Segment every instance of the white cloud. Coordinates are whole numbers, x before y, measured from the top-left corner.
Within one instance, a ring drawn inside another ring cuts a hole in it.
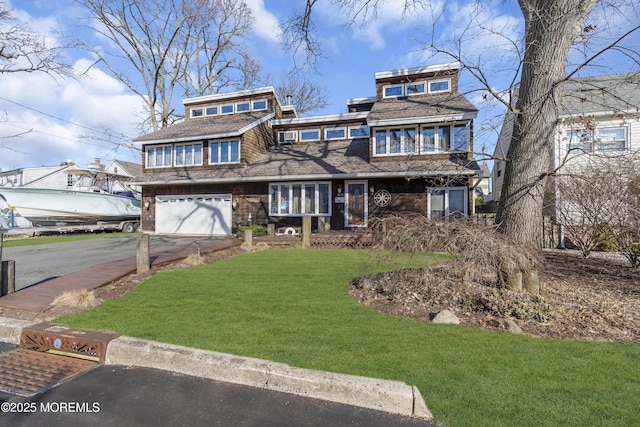
[[[246,0],[247,5],[252,9],[255,20],[253,27],[254,33],[259,37],[273,42],[280,43],[282,31],[281,29],[278,20],[275,15],[268,11],[265,6],[264,0]]]

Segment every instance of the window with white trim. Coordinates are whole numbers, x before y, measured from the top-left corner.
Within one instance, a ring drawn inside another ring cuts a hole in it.
[[[234,113],[234,104],[223,104],[225,105],[221,105],[220,110],[221,114],[230,114]]]
[[[165,145],[163,146],[156,146],[146,147],[146,168],[153,168],[172,167],[172,145]]]
[[[348,130],[349,138],[355,139],[356,138],[368,138],[370,135],[370,128],[367,126],[361,126],[357,127],[349,127]]]
[[[250,109],[251,105],[250,102],[240,102],[236,104],[236,110],[235,110],[237,113],[246,112],[250,111],[251,107]]]
[[[266,99],[262,99],[260,100],[256,100],[252,101],[252,109],[253,111],[257,111],[266,110],[267,108],[267,101]]]
[[[279,216],[331,216],[331,205],[330,201],[331,187],[329,182],[292,182],[290,183],[272,183],[269,187],[269,197],[270,215]]]
[[[414,95],[423,94],[426,92],[425,83],[408,83],[406,84],[405,85],[405,91],[408,97],[409,96]]]
[[[418,153],[417,141],[417,128],[392,128],[390,129],[380,129],[375,131],[374,148],[374,155],[380,156],[383,155],[393,155],[416,154]]]
[[[441,80],[437,80],[429,81],[428,84],[429,92],[430,94],[437,93],[450,92],[451,80],[449,79],[445,79]]]
[[[209,143],[209,164],[213,165],[217,164],[240,163],[240,140],[232,140],[230,141],[217,141]]]
[[[326,128],[324,131],[324,136],[325,140],[330,140],[345,139],[346,137],[346,129],[344,128]]]
[[[201,108],[194,108],[192,109],[191,110],[191,117],[202,117],[203,115],[203,109]]]
[[[318,129],[306,129],[300,131],[300,141],[302,142],[319,141],[320,139],[320,130]]]
[[[430,219],[459,219],[467,216],[467,187],[442,187],[440,188],[428,188],[428,214]]]
[[[193,144],[176,144],[174,148],[175,153],[175,157],[174,166],[193,166],[202,165],[202,143],[197,143]]]
[[[604,127],[593,130],[583,129],[571,129],[565,131],[565,136],[567,143],[567,149],[571,152],[576,154],[583,153],[588,153],[596,151],[625,151],[629,145],[628,142],[628,128],[625,126],[621,127]]]
[[[218,114],[218,106],[208,106],[205,111],[207,116],[216,115]]]
[[[393,85],[383,86],[383,96],[384,98],[395,97],[400,97],[404,95],[404,85],[402,84],[397,84]]]

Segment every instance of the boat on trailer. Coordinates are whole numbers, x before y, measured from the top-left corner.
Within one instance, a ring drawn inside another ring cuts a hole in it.
[[[0,205],[4,204],[6,209],[13,210],[36,226],[62,226],[95,224],[106,222],[120,222],[130,220],[139,220],[141,213],[141,202],[134,192],[130,191],[119,193],[115,191],[117,183],[126,188],[126,180],[131,179],[127,176],[90,169],[70,169],[65,172],[76,176],[74,187],[67,189],[54,189],[23,187],[0,187]]]

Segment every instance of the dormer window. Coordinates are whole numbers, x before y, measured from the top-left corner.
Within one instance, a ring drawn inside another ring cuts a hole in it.
[[[404,85],[402,84],[399,84],[395,85],[383,86],[383,94],[384,98],[395,97],[400,97],[404,95]]]
[[[325,135],[324,133],[325,140],[330,140],[345,139],[346,135],[346,129],[344,128],[333,128],[329,129],[325,129]]]
[[[420,94],[424,94],[425,92],[425,84],[423,83],[409,83],[405,85],[405,88],[407,96],[415,95]]]
[[[300,131],[300,141],[305,142],[315,141],[319,141],[320,139],[320,132],[317,128],[313,130],[304,130]]]
[[[236,111],[237,113],[246,112],[250,111],[250,104],[251,103],[247,102],[236,103]]]
[[[203,115],[203,109],[201,108],[195,108],[191,110],[191,117],[202,117]]]
[[[225,104],[220,107],[221,111],[221,114],[230,114],[234,113],[234,104]]]
[[[431,94],[436,93],[449,92],[450,91],[451,81],[450,79],[446,79],[442,80],[435,80],[431,81],[428,83],[429,87],[429,93]]]
[[[206,108],[206,114],[207,116],[216,115],[218,114],[218,107],[216,106],[211,106]]]
[[[252,107],[253,111],[257,111],[266,110],[267,108],[267,101],[265,100],[255,100],[257,101],[253,101],[253,103]]]

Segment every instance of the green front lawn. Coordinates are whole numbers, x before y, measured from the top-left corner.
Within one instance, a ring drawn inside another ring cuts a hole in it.
[[[277,361],[300,367],[397,380],[418,386],[437,421],[451,426],[578,425],[640,425],[640,345],[542,339],[452,325],[435,325],[410,319],[386,316],[361,305],[348,295],[348,285],[354,278],[377,271],[446,260],[446,255],[407,260],[394,264],[370,260],[366,251],[344,250],[280,249],[238,255],[213,264],[159,273],[122,298],[110,301],[90,311],[57,320],[73,327],[111,330],[126,335],[169,343]]]

